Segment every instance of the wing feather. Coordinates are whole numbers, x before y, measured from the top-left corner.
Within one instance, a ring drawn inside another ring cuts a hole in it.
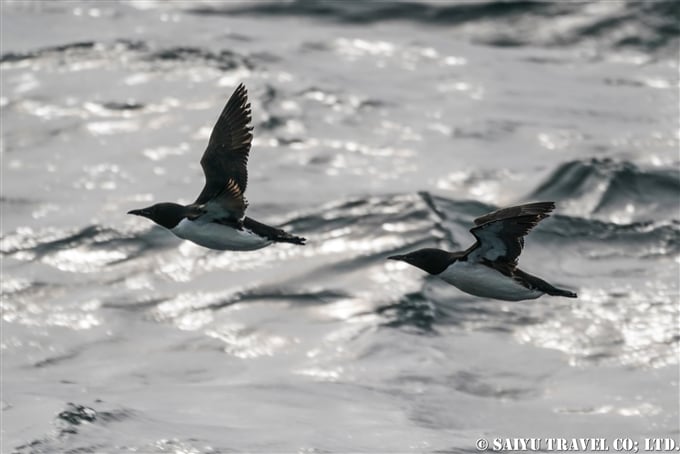
[[[222,192],[205,203],[200,205],[193,204],[196,208],[200,209],[202,216],[205,216],[207,220],[232,223],[240,224],[245,216],[245,211],[248,204],[242,192],[236,183],[230,179],[224,187]]]
[[[200,162],[205,176],[205,185],[194,204],[203,205],[217,198],[221,198],[214,203],[225,209],[234,210],[234,217],[242,218],[247,205],[243,195],[247,186],[247,164],[252,141],[251,110],[245,86],[240,84],[229,99],[219,117],[210,137],[209,142]]]
[[[537,203],[532,203],[500,209],[482,216],[474,220],[475,225],[481,225],[489,222],[517,217],[527,215],[533,215],[537,216],[544,215],[548,215],[555,207],[555,202],[535,202]]]
[[[470,231],[475,237],[477,241],[469,251],[469,257],[475,260],[484,260],[503,263],[513,267],[517,265],[518,258],[524,246],[524,237],[542,220],[546,218],[555,206],[553,202],[540,202],[501,209],[475,219],[475,226]]]

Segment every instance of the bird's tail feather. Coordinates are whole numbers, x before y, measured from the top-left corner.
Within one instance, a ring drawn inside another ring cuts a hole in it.
[[[257,234],[274,242],[282,242],[300,245],[305,245],[306,239],[302,237],[290,234],[280,229],[266,225],[246,216],[243,221],[243,226]]]
[[[518,269],[515,269],[515,274],[527,283],[532,287],[552,296],[560,296],[572,298],[577,298],[577,294],[571,291],[555,287],[544,280]]]
[[[276,242],[283,242],[295,244],[300,245],[305,245],[306,238],[289,234],[283,231],[283,235],[279,235],[271,239]]]
[[[577,294],[574,292],[567,290],[561,289],[554,287],[551,286],[551,288],[546,289],[546,293],[553,296],[561,296],[571,298],[577,298]]]

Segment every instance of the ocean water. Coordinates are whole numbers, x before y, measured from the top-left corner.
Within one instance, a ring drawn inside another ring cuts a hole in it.
[[[2,1],[2,200],[2,452],[34,453],[425,452],[476,452],[475,440],[502,437],[604,437],[610,445],[618,438],[670,437],[680,442],[679,379],[680,331],[679,308],[680,205],[678,63],[680,8],[673,1],[525,2],[315,2],[9,1]],[[276,245],[254,252],[218,252],[200,248],[125,212],[159,201],[192,202],[204,183],[199,161],[217,115],[239,81],[249,88],[255,125],[248,192],[250,216],[308,238],[308,246]],[[512,303],[472,297],[386,257],[420,247],[465,248],[474,240],[468,231],[474,218],[502,205],[554,199],[558,209],[527,238],[521,268],[579,293],[579,299],[551,298]]]

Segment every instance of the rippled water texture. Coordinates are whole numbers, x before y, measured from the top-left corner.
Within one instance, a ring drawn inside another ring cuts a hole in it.
[[[676,2],[264,2],[2,2],[2,403],[2,452],[36,453],[71,452],[473,452],[478,437],[680,437],[678,407],[680,200],[678,88],[678,6]],[[248,193],[250,215],[308,238],[308,246],[276,245],[249,253],[214,252],[180,240],[126,211],[158,201],[192,202],[204,182],[198,161],[225,100],[241,80],[249,87],[255,127]],[[473,240],[468,230],[474,218],[499,206],[534,200],[555,200],[559,208],[528,237],[521,267],[580,294],[578,299],[551,298],[513,303],[475,298],[384,257],[419,247],[464,248]]]

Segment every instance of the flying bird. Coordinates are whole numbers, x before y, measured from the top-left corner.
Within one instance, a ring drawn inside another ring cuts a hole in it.
[[[388,259],[402,261],[419,268],[442,279],[448,283],[467,293],[477,296],[502,300],[515,301],[537,298],[545,294],[573,298],[577,297],[576,293],[555,287],[547,282],[518,268],[518,259],[524,245],[524,236],[542,220],[546,218],[555,207],[554,202],[539,202],[501,209],[482,216],[474,220],[475,225],[470,231],[476,238],[476,243],[465,251],[453,252],[432,248],[420,249],[407,254],[388,257]]]
[[[187,206],[175,203],[158,203],[146,208],[129,211],[128,214],[143,216],[168,229],[178,237],[211,249],[224,250],[246,251],[259,249],[276,242],[304,245],[306,240],[301,237],[292,235],[282,230],[259,222],[244,215],[248,204],[244,196],[247,185],[247,163],[252,141],[251,110],[245,86],[240,84],[229,99],[218,119],[200,163],[205,176],[205,184],[197,199]]]

